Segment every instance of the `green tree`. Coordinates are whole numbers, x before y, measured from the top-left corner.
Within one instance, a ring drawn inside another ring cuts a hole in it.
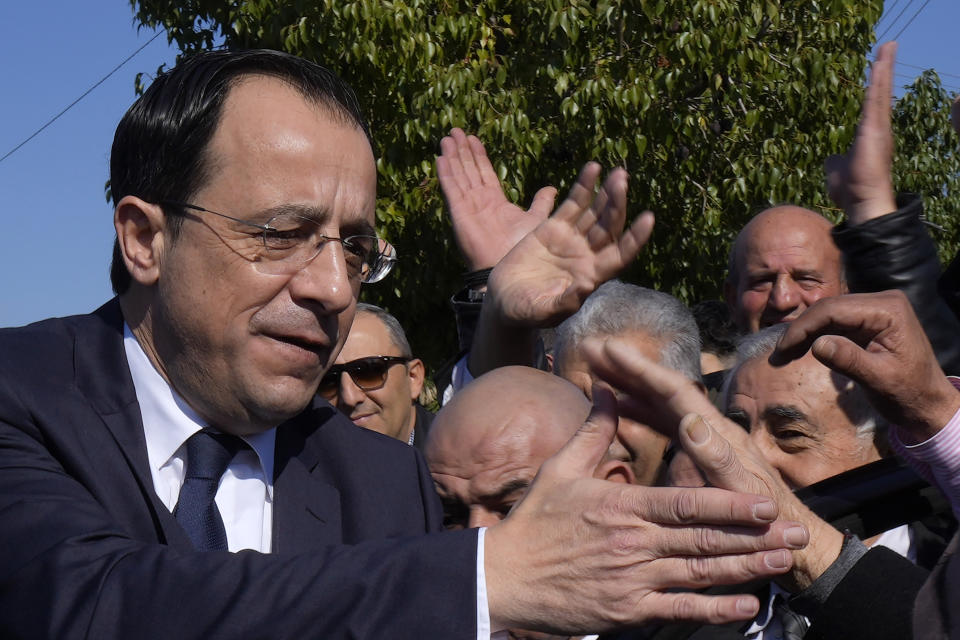
[[[378,223],[383,234],[398,246],[402,261],[387,283],[364,290],[364,297],[387,307],[402,320],[419,352],[435,365],[454,350],[453,321],[446,299],[460,286],[461,263],[444,213],[433,162],[441,137],[457,125],[483,139],[512,200],[521,200],[550,183],[565,191],[585,160],[596,159],[606,166],[624,165],[631,171],[631,213],[650,207],[659,216],[653,240],[625,277],[673,293],[687,302],[719,296],[729,240],[753,213],[775,202],[795,202],[836,215],[825,196],[822,162],[827,155],[846,150],[859,113],[866,58],[883,0],[694,0],[690,2],[546,0],[536,1],[374,0],[131,0],[141,25],[164,27],[183,53],[215,46],[277,48],[312,59],[336,71],[354,86],[373,129],[380,173]],[[909,144],[919,172],[936,136],[937,121]],[[930,97],[918,95],[915,109],[923,118]],[[907,118],[899,133],[919,127]],[[954,245],[957,231],[950,226],[946,235]]]

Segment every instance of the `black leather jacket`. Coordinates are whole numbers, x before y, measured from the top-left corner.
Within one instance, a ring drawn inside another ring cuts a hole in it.
[[[898,198],[898,210],[853,227],[844,222],[833,229],[833,239],[843,254],[848,287],[851,293],[863,293],[899,289],[906,294],[932,345],[941,367],[947,375],[960,375],[960,322],[939,292],[940,266],[934,243],[921,220],[922,200],[917,196],[908,194]]]

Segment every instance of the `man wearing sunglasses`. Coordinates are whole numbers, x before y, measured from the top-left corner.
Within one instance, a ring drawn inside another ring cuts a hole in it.
[[[409,343],[399,322],[382,308],[360,302],[347,340],[335,363],[322,378],[318,393],[351,419],[358,426],[376,431],[415,446],[422,451],[433,415],[417,402],[423,386],[425,374],[423,361],[413,357]]]

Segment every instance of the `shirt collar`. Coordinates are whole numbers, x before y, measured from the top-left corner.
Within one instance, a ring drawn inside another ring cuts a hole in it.
[[[162,377],[153,365],[128,326],[124,322],[124,346],[130,371],[140,408],[151,471],[155,472],[168,463],[190,436],[208,425]],[[276,427],[264,432],[242,438],[257,455],[264,473],[269,494],[272,500]]]

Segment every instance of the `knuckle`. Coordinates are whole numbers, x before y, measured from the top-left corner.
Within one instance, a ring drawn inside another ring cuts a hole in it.
[[[700,585],[711,584],[712,580],[712,562],[711,558],[704,556],[695,556],[688,559],[688,568],[690,580],[695,584]]]
[[[697,609],[692,597],[687,594],[677,594],[673,601],[672,615],[675,620],[686,620],[694,618]]]
[[[679,523],[688,523],[693,521],[696,517],[698,513],[698,493],[694,491],[680,491],[675,496],[673,502],[673,515]]]
[[[721,541],[721,533],[713,528],[707,527],[703,527],[696,530],[695,539],[695,544],[698,551],[702,554],[709,554],[716,553]]]

